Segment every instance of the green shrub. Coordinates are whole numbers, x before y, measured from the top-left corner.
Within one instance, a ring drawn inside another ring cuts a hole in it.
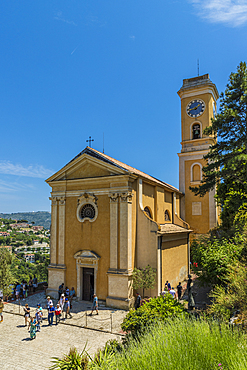
[[[50,366],[50,370],[85,370],[89,369],[88,364],[89,366],[89,361],[87,352],[85,350],[85,346],[83,350],[83,351],[79,354],[75,348],[71,348],[69,353],[68,355],[64,355],[63,359],[56,358],[53,358],[54,365]]]
[[[246,338],[244,334],[235,330],[232,331],[227,325],[219,325],[217,321],[209,322],[202,320],[194,320],[183,318],[173,318],[156,324],[149,329],[138,341],[132,340],[128,347],[123,347],[122,352],[117,353],[112,359],[112,361],[107,363],[101,363],[101,370],[137,370],[142,369],[149,370],[159,370],[163,369],[170,370],[214,370],[218,369],[225,370],[247,370],[247,351]],[[92,363],[92,369],[97,369]]]
[[[198,277],[199,281],[203,284],[210,285],[225,285],[227,282],[227,277],[229,269],[233,262],[241,260],[245,244],[246,243],[245,236],[237,233],[235,236],[230,239],[205,236],[194,240],[191,246],[191,252],[192,268],[194,272]]]
[[[213,304],[208,308],[209,313],[215,316],[229,320],[230,316],[237,310],[240,310],[240,315],[243,321],[246,321],[247,317],[247,263],[242,263],[238,262],[233,264],[229,268],[229,272],[227,276],[227,281],[228,283],[226,288],[220,286],[216,286],[212,291],[210,295],[213,299]]]
[[[175,299],[173,298],[171,294],[166,294],[164,297],[160,296],[157,298],[151,298],[148,302],[144,304],[136,310],[131,310],[126,316],[121,326],[123,331],[130,333],[134,336],[138,334],[142,334],[146,329],[150,325],[158,321],[166,319],[169,317],[173,317],[177,315],[181,315],[184,311],[184,306]]]

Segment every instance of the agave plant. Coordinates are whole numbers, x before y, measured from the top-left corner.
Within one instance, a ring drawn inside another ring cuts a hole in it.
[[[58,357],[53,357],[53,361],[51,361],[55,364],[53,365],[48,369],[53,370],[87,370],[88,368],[89,360],[88,355],[85,349],[86,345],[85,346],[82,352],[80,353],[75,349],[77,348],[71,348],[69,354],[64,356],[62,359],[56,358]]]

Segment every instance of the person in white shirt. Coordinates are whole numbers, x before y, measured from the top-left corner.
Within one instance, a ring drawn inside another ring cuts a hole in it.
[[[64,311],[65,297],[64,293],[62,294],[61,295],[61,296],[58,302],[58,303],[61,308],[62,318],[64,318],[64,314],[63,316]]]
[[[49,309],[52,305],[53,307],[53,302],[50,297],[51,296],[47,296],[47,302],[46,307],[48,311],[49,314]]]
[[[176,293],[174,289],[174,287],[172,287],[172,288],[169,292],[172,296],[174,299],[176,297]]]

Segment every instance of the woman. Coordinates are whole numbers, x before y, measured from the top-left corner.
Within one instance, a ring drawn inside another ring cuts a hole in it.
[[[35,320],[32,316],[30,319],[29,326],[28,330],[30,327],[30,337],[31,339],[35,339],[36,337],[36,329],[37,323],[36,318]]]
[[[61,312],[63,313],[64,311],[65,297],[63,293],[60,298],[58,303],[61,308]]]
[[[24,311],[25,325],[26,327],[27,325],[27,323],[30,316],[30,308],[26,302],[24,309],[23,307]]]

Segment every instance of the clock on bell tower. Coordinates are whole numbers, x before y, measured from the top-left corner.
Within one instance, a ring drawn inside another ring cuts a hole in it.
[[[204,129],[211,124],[211,120],[214,116],[217,100],[219,96],[217,89],[214,83],[209,79],[209,75],[205,74],[197,77],[183,80],[183,84],[178,93],[181,100],[181,124],[182,148],[179,154],[179,190],[185,194],[181,212],[181,217],[189,223],[194,233],[201,234],[207,233],[210,229],[216,226],[218,221],[217,209],[214,198],[215,190],[212,190],[203,197],[195,196],[189,188],[200,184],[202,177],[202,168],[205,163],[204,157],[207,153],[210,147],[214,142],[214,138],[203,134]]]

